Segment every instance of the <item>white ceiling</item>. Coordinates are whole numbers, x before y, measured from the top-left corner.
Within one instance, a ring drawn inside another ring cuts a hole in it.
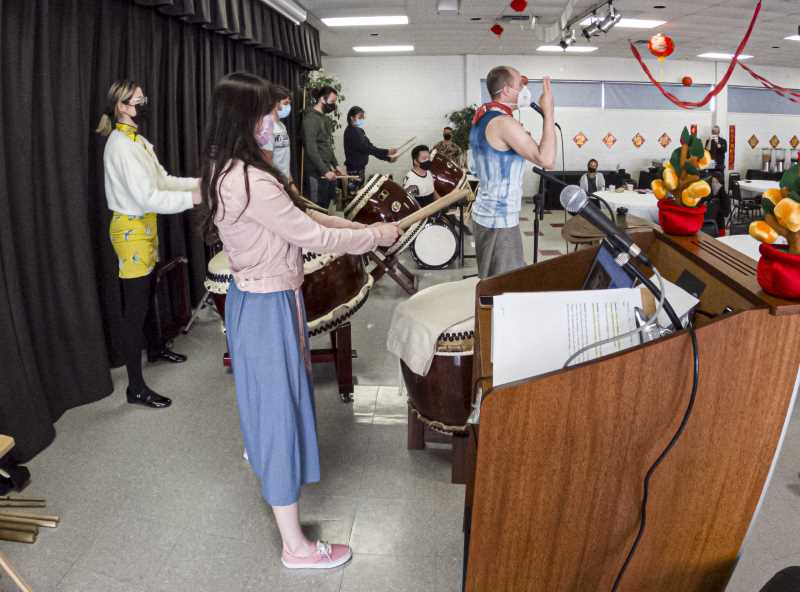
[[[503,54],[532,54],[540,43],[528,28],[523,29],[520,24],[504,24],[505,31],[500,39],[488,30],[500,14],[516,14],[509,7],[510,0],[461,0],[461,14],[457,16],[437,16],[434,0],[301,0],[311,13],[311,22],[320,29],[322,51],[329,56],[354,56],[353,45],[414,44],[416,55]],[[694,59],[697,54],[712,51],[732,53],[743,36],[756,4],[756,0],[615,0],[615,6],[627,17],[667,20],[667,24],[654,30],[613,29],[608,35],[596,38],[591,43],[601,48],[588,56],[597,57],[631,57],[627,39],[646,39],[656,31],[667,33],[676,41],[676,51],[670,59]],[[764,0],[762,11],[746,52],[756,57],[749,62],[754,64],[795,67],[800,59],[800,42],[784,40],[786,36],[798,33],[800,22],[800,0]],[[318,18],[336,16],[371,16],[407,14],[411,23],[406,26],[382,27],[328,28]],[[536,15],[542,23],[554,22],[563,9],[567,0],[530,0],[526,13]],[[597,0],[576,0],[576,14],[595,4]],[[578,28],[579,44],[586,44]],[[654,5],[664,5],[665,9],[653,9]]]

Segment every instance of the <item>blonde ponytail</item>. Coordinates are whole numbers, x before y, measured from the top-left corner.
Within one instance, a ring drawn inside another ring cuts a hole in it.
[[[109,115],[105,113],[103,113],[96,128],[95,132],[101,135],[106,136],[110,134],[114,127],[114,123]]]
[[[132,80],[121,80],[114,82],[110,87],[106,99],[106,107],[99,121],[95,132],[106,137],[113,131],[115,122],[119,118],[118,105],[119,102],[125,102],[131,99],[135,92],[140,86],[138,83]]]

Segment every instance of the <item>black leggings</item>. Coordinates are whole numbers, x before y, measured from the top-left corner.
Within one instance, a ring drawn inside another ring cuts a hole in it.
[[[152,274],[143,277],[130,279],[122,279],[123,312],[121,326],[122,332],[121,339],[130,388],[137,392],[144,388],[145,384],[142,374],[141,354],[143,342],[143,335],[150,305],[152,285]],[[151,327],[152,323],[148,322],[147,340],[149,348],[153,348],[154,332]]]

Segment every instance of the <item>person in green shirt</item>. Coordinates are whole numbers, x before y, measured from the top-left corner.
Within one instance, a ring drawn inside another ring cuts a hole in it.
[[[302,124],[303,141],[305,153],[304,170],[304,186],[310,198],[320,206],[327,209],[335,197],[337,172],[336,168],[338,163],[334,154],[332,130],[333,121],[327,116],[335,110],[338,97],[336,90],[329,86],[323,86],[312,95],[315,104],[304,113]]]

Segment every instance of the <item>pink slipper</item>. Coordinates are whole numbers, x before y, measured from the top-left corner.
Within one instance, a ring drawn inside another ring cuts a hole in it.
[[[340,544],[330,544],[323,541],[318,541],[315,552],[306,557],[302,557],[294,556],[285,549],[283,550],[281,561],[286,568],[293,569],[328,569],[338,567],[348,562],[352,557],[352,551],[348,545]]]

